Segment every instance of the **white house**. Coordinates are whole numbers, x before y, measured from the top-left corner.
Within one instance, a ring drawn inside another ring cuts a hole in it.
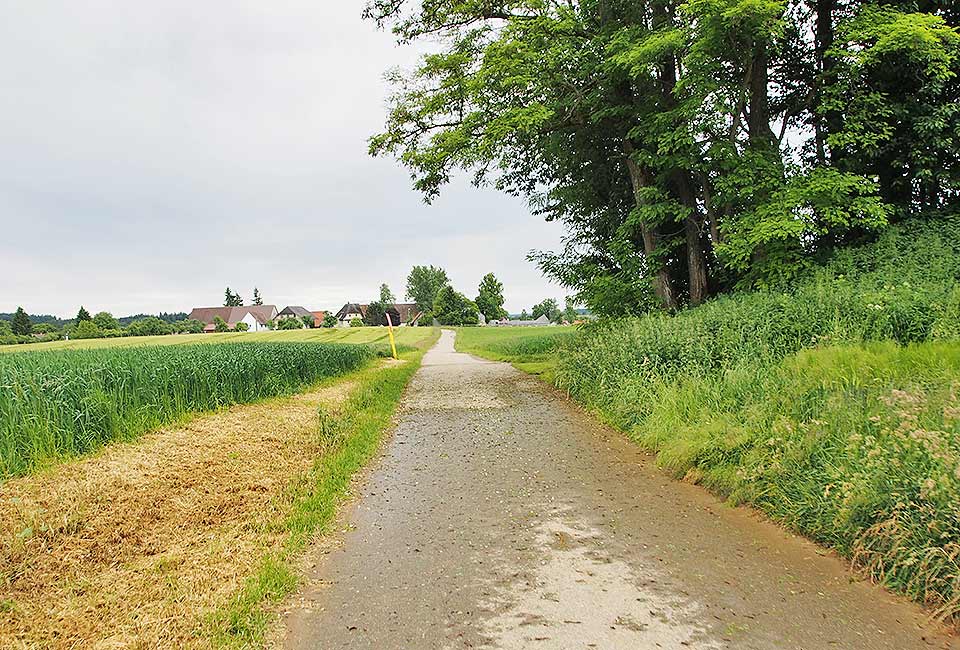
[[[352,320],[357,319],[363,320],[364,314],[364,310],[362,305],[355,303],[347,303],[336,313],[337,327],[349,327]]]

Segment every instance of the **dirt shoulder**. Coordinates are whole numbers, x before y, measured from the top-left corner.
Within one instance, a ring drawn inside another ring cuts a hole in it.
[[[343,382],[289,398],[242,406],[196,418],[186,425],[150,434],[131,444],[113,444],[91,458],[65,463],[43,473],[0,484],[0,647],[180,647],[210,645],[199,636],[202,617],[231,597],[264,554],[282,542],[282,531],[272,526],[290,506],[284,492],[292,480],[308,471],[325,446],[318,433],[317,406],[333,407],[347,397],[354,384]]]
[[[921,609],[867,583],[854,580],[842,562],[746,510],[727,507],[700,488],[670,480],[646,454],[533,379],[504,364],[485,362],[453,351],[453,335],[447,331],[412,382],[393,437],[348,514],[349,525],[338,546],[316,549],[308,586],[288,604],[283,645],[290,648],[677,648],[783,649],[788,648],[906,649],[960,647],[943,629],[927,625]]]

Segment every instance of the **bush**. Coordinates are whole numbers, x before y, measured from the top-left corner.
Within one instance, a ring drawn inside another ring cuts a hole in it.
[[[82,339],[101,338],[103,335],[100,329],[93,320],[82,320],[73,328],[71,337],[75,339]]]
[[[297,318],[285,318],[280,320],[278,324],[278,330],[290,330],[301,329],[303,328],[303,324],[301,320]]]
[[[198,334],[203,332],[204,328],[204,322],[194,319],[185,319],[174,322],[172,326],[173,331],[180,333],[193,333]]]
[[[335,315],[331,313],[327,313],[324,317],[322,323],[322,327],[327,328],[332,328],[336,326],[338,321]]]
[[[352,327],[360,327],[364,326],[362,319],[358,318],[354,318],[350,320],[349,326]]]
[[[932,336],[937,339],[960,339],[960,287],[956,287],[948,296],[939,314],[933,324],[932,331]]]
[[[156,317],[149,317],[131,322],[126,329],[127,333],[132,336],[145,336],[164,335],[172,333],[173,329],[170,324]]]
[[[230,329],[228,323],[219,316],[215,316],[214,321],[214,328],[215,332],[228,332]]]
[[[32,334],[48,334],[55,333],[59,330],[52,324],[50,323],[37,323],[32,326]]]
[[[249,330],[249,326],[248,323],[242,321],[237,323],[235,327],[235,331],[240,332],[244,332]]]

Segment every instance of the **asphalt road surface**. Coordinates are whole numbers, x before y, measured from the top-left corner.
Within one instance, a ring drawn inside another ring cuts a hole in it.
[[[399,413],[396,431],[360,488],[360,495],[344,514],[346,532],[311,553],[308,584],[288,606],[281,645],[292,648],[456,649],[460,648],[613,649],[727,648],[775,650],[955,648],[956,641],[926,621],[920,608],[853,577],[842,561],[745,509],[726,506],[700,488],[672,480],[624,436],[605,427],[541,383],[506,364],[487,362],[453,351],[454,333],[445,330],[440,341],[426,356]]]

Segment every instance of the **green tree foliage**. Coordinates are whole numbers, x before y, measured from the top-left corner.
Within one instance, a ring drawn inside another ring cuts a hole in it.
[[[16,311],[10,325],[11,330],[14,335],[25,336],[31,334],[32,329],[32,325],[29,317],[21,305]]]
[[[51,323],[47,322],[32,324],[31,333],[36,334],[50,334],[54,333],[58,331],[56,326]]]
[[[338,321],[337,320],[336,315],[328,311],[324,316],[322,323],[322,327],[327,328],[332,328],[336,326]]]
[[[882,7],[857,0],[687,0],[597,0],[493,2],[434,0],[428,3],[371,0],[365,15],[406,42],[440,42],[440,49],[424,56],[412,74],[391,73],[395,93],[384,131],[370,139],[371,153],[396,155],[412,172],[414,186],[432,201],[458,168],[471,171],[475,181],[527,198],[535,212],[565,225],[565,247],[530,255],[547,274],[573,290],[575,299],[600,314],[627,314],[699,303],[711,295],[737,286],[762,286],[794,281],[817,255],[868,236],[912,211],[956,206],[960,200],[959,13],[948,3],[886,3]]]
[[[385,326],[388,324],[387,317],[387,310],[392,308],[392,303],[380,301],[373,301],[368,305],[363,318],[363,323],[368,326]],[[394,325],[399,324],[395,322]]]
[[[135,336],[150,336],[171,334],[173,331],[173,326],[166,322],[155,316],[151,316],[146,318],[135,320],[127,326],[126,331],[128,335]]]
[[[279,321],[278,320],[277,328],[280,330],[287,330],[302,329],[304,325],[303,322],[298,318],[292,317],[290,318],[285,318]]]
[[[380,296],[379,301],[385,305],[391,305],[396,303],[396,298],[386,283],[380,285]]]
[[[230,330],[229,326],[226,321],[219,316],[215,316],[214,321],[214,328],[215,332],[227,332]]]
[[[451,286],[447,285],[438,292],[433,308],[433,315],[441,325],[453,326],[468,325],[477,325],[479,318],[479,311],[475,303],[462,294],[454,290]]]
[[[79,322],[73,329],[72,334],[72,338],[79,339],[101,338],[104,334],[94,321],[90,319],[86,319]]]
[[[519,320],[523,321],[530,320],[531,320],[531,318],[529,312],[528,313],[526,309],[523,309],[519,315]]]
[[[75,323],[78,324],[84,321],[92,320],[90,313],[82,306],[81,306],[75,319]]]
[[[241,321],[235,324],[234,331],[239,332],[245,332],[249,330],[249,325],[245,322]]]
[[[238,294],[231,291],[231,290],[228,286],[225,291],[225,297],[224,306],[243,306],[243,301],[242,297]]]
[[[569,296],[565,302],[565,307],[561,315],[562,319],[568,323],[572,323],[579,319],[579,315],[573,302]]]
[[[197,334],[203,332],[204,326],[204,322],[194,319],[185,319],[174,322],[172,325],[173,331],[180,333],[192,333]]]
[[[253,292],[253,296],[252,301],[254,305],[263,305],[263,301],[261,296],[257,287],[255,287]]]
[[[426,312],[432,310],[436,298],[441,289],[449,283],[449,278],[443,268],[430,266],[414,266],[407,279],[406,295],[408,299],[414,300],[419,310]]]
[[[483,314],[487,321],[497,320],[507,317],[507,312],[503,307],[505,300],[503,294],[503,286],[493,273],[488,273],[482,279],[479,286],[477,298],[475,302],[479,312]]]
[[[561,313],[556,299],[548,298],[533,306],[532,311],[532,319],[535,320],[544,315],[552,322],[558,322],[561,316]]]
[[[314,317],[311,315],[305,315],[301,316],[301,320],[305,328],[310,329],[314,327],[315,321]]]
[[[109,312],[103,311],[96,314],[93,318],[93,322],[102,330],[113,330],[120,329],[120,324]]]
[[[364,326],[364,323],[362,319],[358,318],[354,318],[350,320],[349,325],[351,327],[360,327]]]

